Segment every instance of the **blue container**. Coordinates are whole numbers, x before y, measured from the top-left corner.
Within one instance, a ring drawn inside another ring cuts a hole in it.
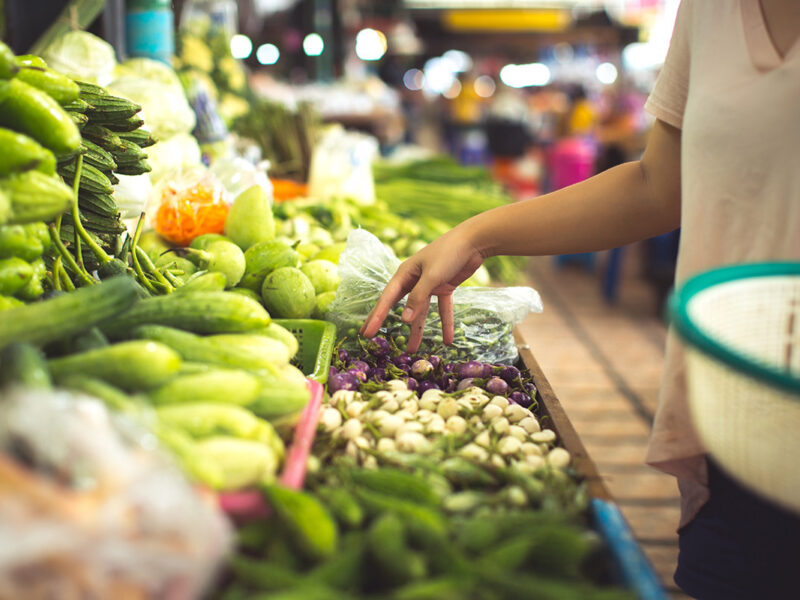
[[[175,46],[174,41],[174,15],[169,1],[157,0],[134,0],[128,2],[128,9],[126,17],[126,38],[127,52],[130,56],[150,58],[171,64]]]

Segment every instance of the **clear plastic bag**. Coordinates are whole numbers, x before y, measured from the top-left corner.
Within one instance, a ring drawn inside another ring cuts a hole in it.
[[[461,287],[454,292],[455,341],[451,346],[442,346],[441,321],[433,303],[429,313],[423,336],[423,351],[439,354],[450,359],[478,360],[491,363],[513,363],[519,355],[513,336],[513,327],[531,312],[542,312],[543,306],[538,292],[529,287]],[[358,331],[400,263],[392,251],[377,238],[364,230],[352,230],[339,262],[340,286],[325,318],[337,324],[339,338],[346,337],[345,347],[356,347]],[[399,319],[405,303],[404,298],[389,314],[381,331],[395,339],[402,348],[408,335],[408,326]]]
[[[164,176],[155,187],[147,210],[150,220],[150,224],[162,237],[176,244],[187,245],[197,236],[207,233],[223,233],[225,221],[228,214],[230,199],[226,190],[215,176],[205,168],[197,168]]]
[[[259,185],[264,191],[272,206],[273,198],[273,187],[267,175],[267,170],[270,165],[269,161],[262,161],[257,164],[238,156],[231,156],[215,160],[209,169],[220,181],[228,193],[231,202],[243,192],[254,185]]]
[[[155,436],[132,421],[111,412],[97,399],[69,392],[18,388],[3,390],[3,402],[0,408],[0,535],[0,598],[157,598],[180,600],[201,597],[231,546],[231,527],[214,502],[194,490],[168,456],[158,451]]]
[[[332,127],[325,135],[313,151],[310,167],[309,180],[309,192],[311,196],[323,199],[335,197],[349,197],[362,204],[371,204],[375,202],[375,190],[372,172],[372,164],[378,153],[378,141],[373,137],[362,133],[347,131],[339,127]]]

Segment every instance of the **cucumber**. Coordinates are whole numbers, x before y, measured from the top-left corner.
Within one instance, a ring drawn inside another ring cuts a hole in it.
[[[81,130],[87,125],[89,121],[87,116],[85,114],[77,112],[68,112],[67,113],[74,124]]]
[[[5,176],[11,173],[24,171],[37,168],[42,162],[49,159],[48,154],[52,157],[52,154],[29,136],[4,128],[0,128],[0,176]]]
[[[141,110],[141,106],[135,103],[123,98],[106,94],[91,94],[85,92],[81,94],[81,98],[89,103],[90,107],[87,112],[93,122],[115,122],[120,121],[125,122]]]
[[[304,576],[285,566],[257,560],[239,555],[233,555],[229,561],[230,567],[238,580],[262,591],[272,591],[295,588],[303,583]]]
[[[147,154],[135,143],[122,138],[121,138],[121,148],[114,152],[113,157],[119,165],[127,165],[134,164],[143,159],[147,158]]]
[[[260,329],[254,332],[260,335],[267,336],[282,342],[289,350],[290,358],[294,358],[299,349],[299,342],[293,333],[277,321],[273,321],[265,328]]]
[[[140,159],[133,163],[119,165],[115,170],[116,173],[124,175],[132,176],[141,175],[152,171],[152,167],[146,159]]]
[[[19,66],[33,66],[43,68],[47,68],[47,64],[44,59],[38,56],[31,54],[25,55],[18,55],[15,60]]]
[[[48,388],[53,387],[48,366],[43,354],[35,347],[26,343],[15,343],[0,351],[0,387],[11,385],[22,385],[29,388]]]
[[[109,152],[122,151],[123,147],[121,138],[113,132],[102,126],[95,124],[88,124],[80,131],[84,139],[88,139],[103,148]]]
[[[321,498],[324,503],[332,512],[337,520],[343,527],[355,529],[361,526],[365,517],[363,509],[348,490],[342,487],[336,487],[324,486],[316,490],[317,495]]]
[[[15,77],[8,82],[4,81],[0,82],[0,124],[29,135],[56,154],[72,152],[81,145],[81,134],[67,112],[63,110],[59,104],[44,92]]]
[[[428,570],[421,555],[409,549],[405,543],[405,534],[403,524],[398,515],[390,513],[384,513],[375,520],[367,533],[367,541],[370,557],[379,571],[378,577],[381,582],[392,587],[404,584],[412,580],[422,578]]]
[[[63,338],[68,338],[126,309],[136,301],[138,285],[130,277],[120,277],[107,280],[100,284],[81,288],[71,293],[58,296],[50,299],[0,312],[0,349],[13,342],[29,342],[37,345]]]
[[[0,41],[0,79],[6,80],[15,76],[19,70],[19,65],[13,51],[4,43]]]
[[[28,171],[0,179],[0,189],[7,194],[11,204],[12,213],[11,217],[7,222],[11,224],[21,224],[39,221],[49,221],[65,211],[68,207],[72,199],[72,190],[61,181],[57,176],[47,175],[37,171]]]
[[[140,128],[133,131],[127,132],[119,132],[118,135],[121,139],[133,142],[141,148],[145,148],[154,145],[157,141],[150,132],[145,129]]]
[[[306,384],[291,384],[273,377],[261,376],[262,387],[256,400],[248,406],[253,413],[272,422],[277,425],[292,424],[310,400],[311,394]]]
[[[123,391],[107,382],[97,378],[81,374],[72,374],[59,379],[59,386],[68,389],[84,393],[101,400],[109,407],[117,411],[138,416],[145,416],[146,409],[151,410],[147,405],[137,401]]]
[[[93,115],[96,120],[96,122],[103,125],[112,131],[117,132],[129,132],[139,128],[145,123],[142,119],[136,116],[129,117],[125,119],[110,118],[105,118],[101,121],[97,116]]]
[[[82,99],[79,98],[75,100],[67,103],[62,103],[62,108],[70,112],[85,113],[89,109],[90,105]]]
[[[84,161],[82,168],[79,186],[80,190],[100,194],[113,194],[114,189],[110,180],[102,171]],[[77,166],[74,162],[60,165],[58,170],[67,183],[72,184],[74,180]]]
[[[282,342],[266,336],[251,334],[216,334],[206,338],[227,347],[232,348],[236,348],[244,352],[261,357],[264,360],[279,366],[288,364],[290,359],[289,350]]]
[[[197,456],[202,460],[218,467],[224,479],[215,487],[224,490],[233,490],[273,482],[279,465],[280,457],[272,448],[258,441],[242,439],[218,435],[196,441]]]
[[[114,320],[103,325],[104,332],[112,338],[122,337],[139,325],[152,324],[160,324],[199,333],[236,333],[267,326],[270,321],[269,315],[262,306],[250,299],[240,295],[223,292],[192,291],[180,294],[149,298],[140,302]]]
[[[214,291],[223,292],[228,281],[222,273],[217,272],[197,271],[187,278],[184,285],[176,289],[176,292],[185,293],[201,291]]]
[[[349,476],[355,484],[369,490],[393,497],[422,505],[437,507],[440,503],[438,496],[426,480],[419,476],[395,469],[384,467],[379,470],[355,469],[349,471]]]
[[[113,171],[117,166],[114,156],[103,148],[88,139],[83,139],[83,145],[87,151],[84,157],[84,164],[88,163],[95,167],[99,170],[104,172],[109,171]]]
[[[4,259],[0,259],[0,294],[5,295],[13,295],[18,291],[24,287],[33,276],[33,269],[31,265],[22,259],[15,257]]]
[[[48,361],[51,371],[56,379],[73,374],[83,374],[101,379],[128,391],[149,390],[163,384],[178,373],[181,363],[181,358],[177,353],[166,345],[151,341],[136,340],[116,344]]]
[[[258,395],[261,386],[258,378],[254,375],[243,370],[216,368],[203,373],[178,376],[159,387],[150,391],[149,397],[154,404],[161,405],[166,405],[192,403],[227,403],[241,405],[246,405],[252,402]]]
[[[77,84],[69,78],[50,69],[34,66],[23,66],[15,77],[41,90],[46,93],[57,102],[62,105],[79,99],[79,88]]]
[[[17,257],[25,261],[30,261],[34,260],[42,255],[44,248],[42,242],[31,230],[32,224],[26,225],[10,225],[0,226],[0,258],[4,258]]]
[[[302,491],[298,491],[275,485],[263,487],[264,494],[279,520],[287,529],[294,545],[308,558],[315,561],[331,557],[337,549],[338,531],[334,520],[328,511],[315,497]]]
[[[271,370],[275,368],[269,359],[237,347],[214,341],[213,339],[177,329],[158,325],[143,325],[133,329],[132,334],[136,338],[149,339],[163,343],[172,348],[186,361],[202,363],[226,367],[234,367],[254,371]]]

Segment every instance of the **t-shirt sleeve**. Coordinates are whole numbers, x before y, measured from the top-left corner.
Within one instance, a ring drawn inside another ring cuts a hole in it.
[[[677,15],[670,46],[663,66],[652,91],[645,104],[645,109],[657,118],[677,128],[682,128],[682,122],[688,94],[690,65],[690,45],[692,0],[682,0]]]

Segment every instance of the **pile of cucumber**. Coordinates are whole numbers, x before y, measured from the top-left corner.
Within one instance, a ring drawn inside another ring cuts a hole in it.
[[[144,122],[137,115],[141,109],[139,105],[122,98],[110,95],[103,87],[78,81],[79,96],[64,106],[81,131],[82,142],[76,152],[58,155],[58,172],[69,184],[74,184],[77,172],[78,156],[82,157],[78,202],[81,221],[84,227],[107,253],[118,255],[121,250],[121,233],[125,231],[118,208],[113,197],[113,185],[119,181],[115,174],[138,175],[152,171],[143,148],[156,143],[148,131],[140,129]],[[72,217],[62,221],[60,235],[66,246],[75,241],[75,229]],[[97,260],[90,248],[85,248],[83,260],[93,266],[97,266]]]
[[[190,479],[216,490],[232,490],[273,482],[285,452],[278,431],[294,423],[311,396],[304,375],[289,363],[299,349],[292,332],[271,321],[264,307],[249,298],[228,292],[198,291],[141,299],[139,286],[132,277],[123,275],[64,294],[0,312],[0,388],[4,385],[39,386],[53,384],[98,398],[148,427],[174,455]]]

